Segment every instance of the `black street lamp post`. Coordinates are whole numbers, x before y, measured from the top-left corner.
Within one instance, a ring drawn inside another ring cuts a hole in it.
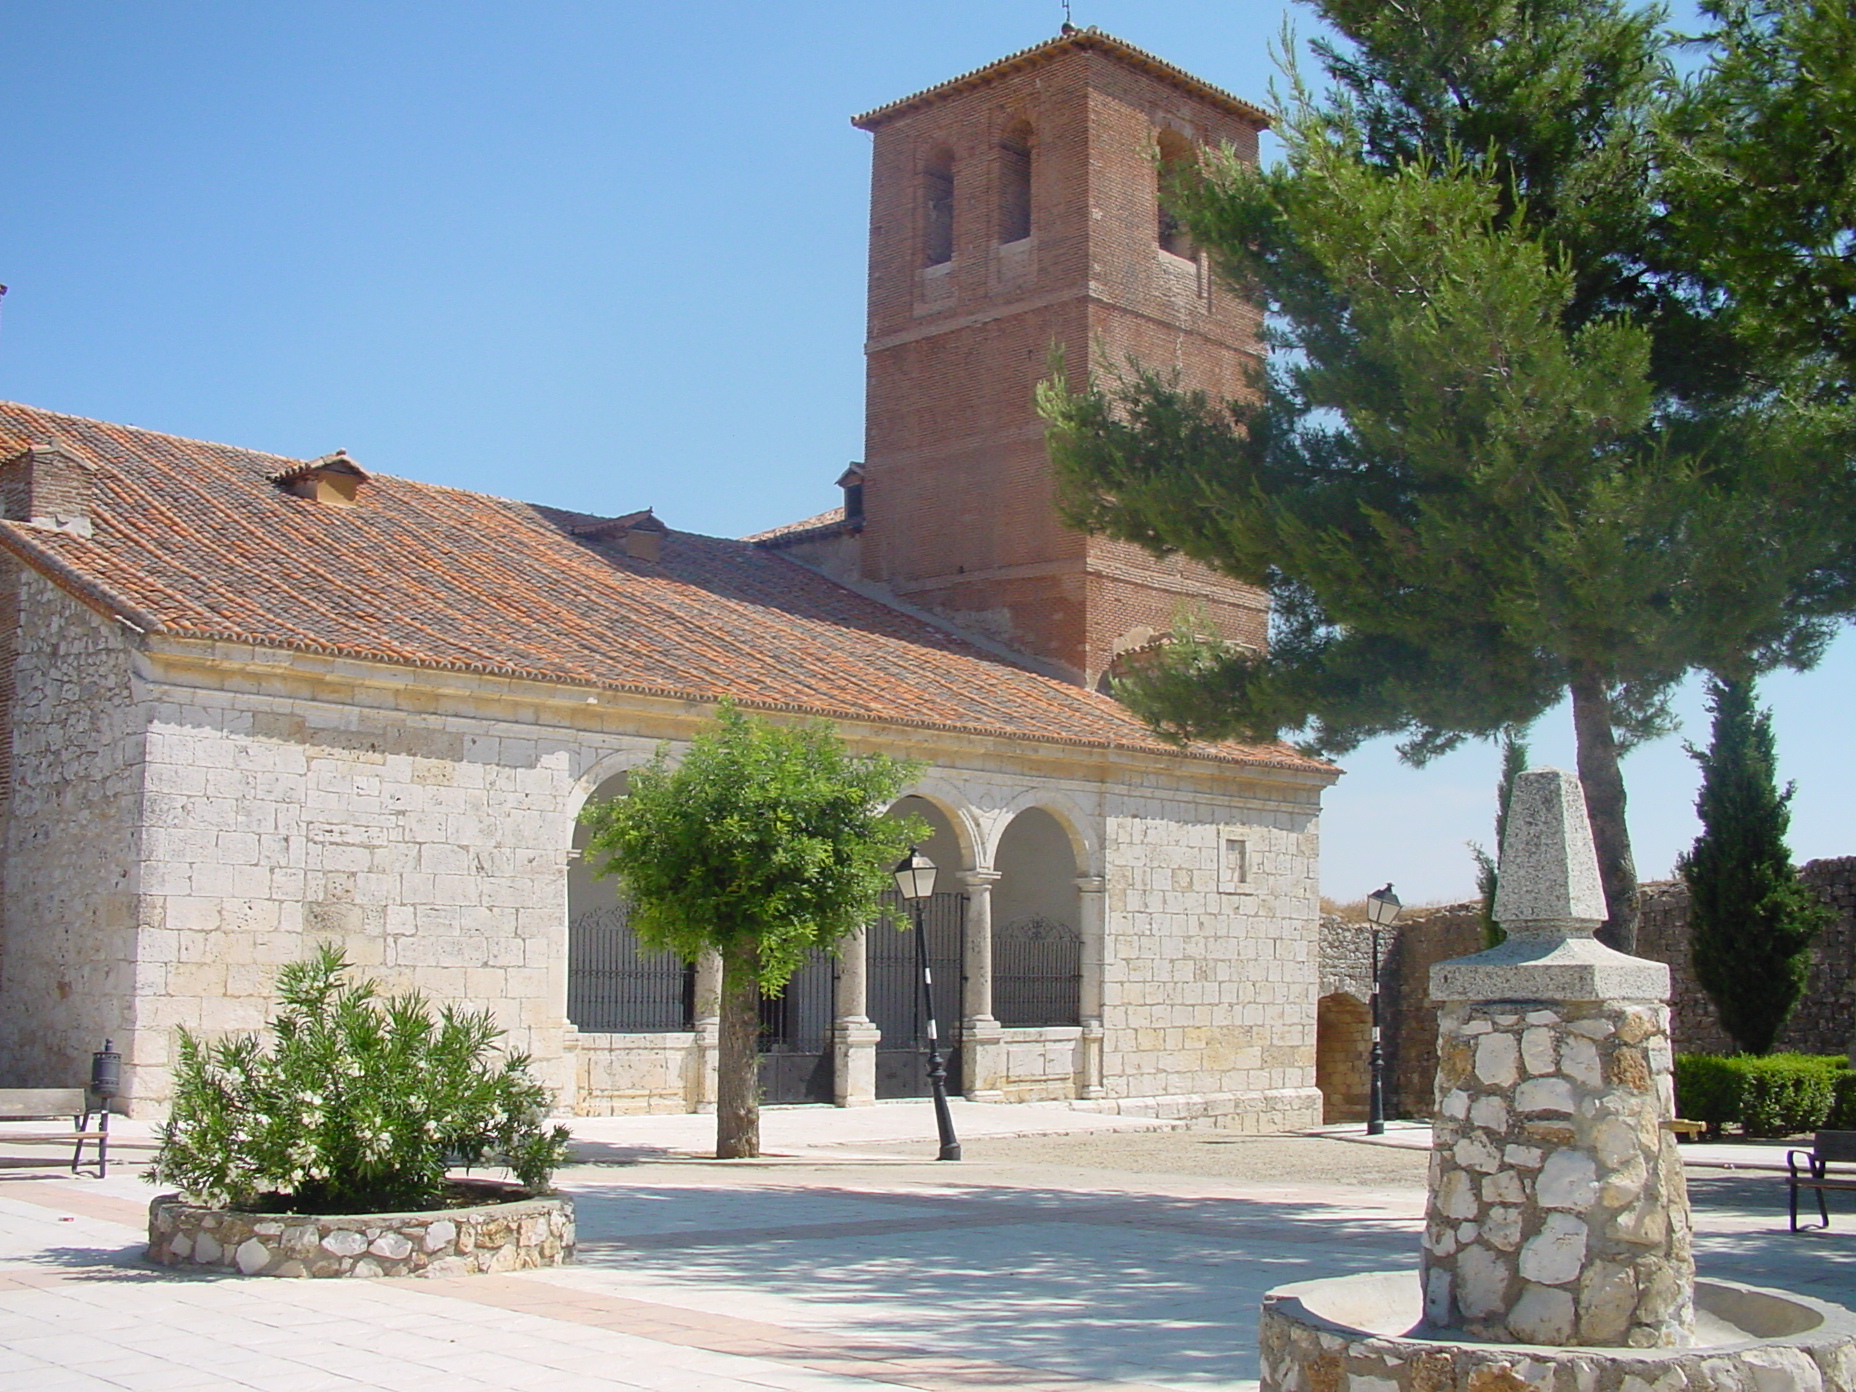
[[[924,903],[932,895],[936,874],[935,864],[913,846],[908,856],[895,867],[894,877],[901,895],[911,906],[921,980],[921,995],[927,1030],[928,1071],[939,1137],[938,1161],[957,1161],[961,1159],[961,1149],[955,1133],[946,1091],[946,1069],[938,1047],[938,1036],[933,1001],[932,977],[925,940]]]
[[[1380,932],[1395,925],[1402,906],[1389,883],[1367,897],[1366,906],[1371,929],[1371,1028],[1369,1113],[1366,1130],[1367,1135],[1382,1135],[1385,1130],[1384,1087],[1384,1055],[1382,1041],[1380,1001]]]

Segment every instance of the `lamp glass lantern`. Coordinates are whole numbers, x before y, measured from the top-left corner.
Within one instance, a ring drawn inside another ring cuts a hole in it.
[[[911,847],[908,855],[895,866],[893,873],[898,890],[905,900],[914,901],[932,897],[937,874],[937,865],[917,848]]]
[[[1366,908],[1369,920],[1373,927],[1381,929],[1390,927],[1397,921],[1402,909],[1401,902],[1394,892],[1390,883],[1369,895],[1366,901]]]

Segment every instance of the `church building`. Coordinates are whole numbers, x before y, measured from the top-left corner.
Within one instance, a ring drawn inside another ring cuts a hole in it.
[[[873,139],[865,458],[838,476],[842,507],[738,541],[679,532],[620,498],[594,516],[399,479],[371,458],[290,459],[0,402],[0,1084],[68,1087],[106,1036],[124,1053],[127,1109],[157,1117],[169,1096],[178,1028],[214,1033],[262,1026],[278,966],[330,941],[384,985],[491,1010],[572,1114],[704,1109],[715,1098],[715,969],[640,950],[613,885],[588,873],[577,815],[589,799],[623,793],[627,772],[701,729],[724,697],[775,720],[830,719],[852,748],[914,757],[928,769],[895,810],[926,819],[941,880],[926,917],[937,980],[961,983],[940,1009],[957,1087],[974,1100],[1072,1099],[1091,1107],[1267,1131],[1316,1124],[1317,817],[1335,769],[1280,745],[1166,744],[1104,692],[1117,662],[1159,640],[1182,612],[1246,644],[1267,641],[1264,596],[1199,566],[1069,530],[1060,522],[1033,393],[1058,348],[1072,369],[1138,357],[1214,394],[1238,395],[1259,352],[1257,313],[1223,287],[1158,202],[1160,168],[1222,143],[1254,158],[1262,111],[1095,29],[1062,36],[856,118]],[[858,1105],[926,1092],[911,941],[894,914],[810,965],[762,1012],[765,1099]]]

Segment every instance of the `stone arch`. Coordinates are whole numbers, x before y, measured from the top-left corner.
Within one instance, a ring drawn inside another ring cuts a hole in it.
[[[937,881],[937,889],[958,889],[957,874],[976,868],[979,837],[970,815],[960,806],[938,790],[919,787],[895,800],[886,815],[894,817],[917,815],[933,827],[933,835],[918,848],[936,863],[941,876]]]
[[[1012,823],[1029,810],[1036,809],[1051,817],[1062,830],[1069,843],[1076,875],[1101,875],[1102,853],[1098,819],[1092,817],[1071,797],[1059,790],[1042,789],[1022,794],[1004,805],[990,821],[990,851],[983,863],[996,868],[1000,846]]]
[[[1322,1096],[1324,1124],[1366,1120],[1369,1108],[1371,1027],[1369,1007],[1351,993],[1339,992],[1321,997],[1317,1003],[1316,1040],[1316,1085]]]
[[[1081,1005],[1082,929],[1077,838],[1072,827],[1044,806],[1030,806],[1016,814],[1001,832],[992,863],[999,876],[991,891],[992,1014],[1005,1026],[1079,1025]]]
[[[586,855],[591,830],[575,817],[567,875],[567,985],[565,1012],[568,1021],[584,1033],[618,1034],[676,1032],[692,1029],[695,969],[667,953],[646,951],[630,928],[628,908],[614,880],[596,877]],[[583,803],[624,794],[631,769],[626,767],[610,774],[592,788]]]

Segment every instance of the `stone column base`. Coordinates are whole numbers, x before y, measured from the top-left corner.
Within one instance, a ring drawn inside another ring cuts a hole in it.
[[[1087,1100],[1100,1099],[1106,1095],[1103,1070],[1104,1029],[1100,1018],[1084,1018],[1081,1022],[1080,1056],[1078,1078],[1078,1097]]]
[[[844,1016],[834,1023],[834,1102],[841,1107],[874,1105],[876,1101],[876,1058],[880,1032],[868,1018],[863,1016]]]
[[[1000,1102],[1004,1100],[1000,1076],[1004,1061],[1004,1030],[997,1020],[990,1016],[972,1016],[963,1021],[963,1068],[964,1094],[968,1100],[979,1102]]]

